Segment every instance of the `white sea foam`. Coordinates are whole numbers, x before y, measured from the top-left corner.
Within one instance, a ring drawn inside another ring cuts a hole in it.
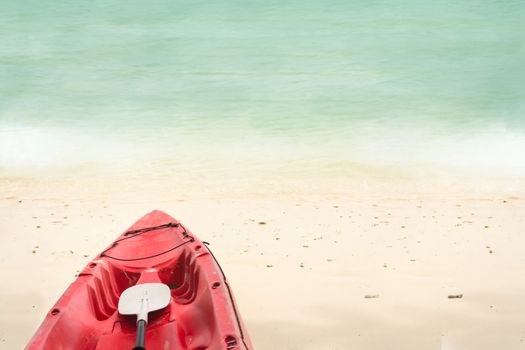
[[[394,170],[405,175],[425,177],[438,177],[477,173],[480,178],[505,177],[525,177],[525,137],[523,133],[510,130],[493,128],[488,132],[455,133],[434,135],[428,130],[416,129],[412,130],[391,128],[373,131],[367,128],[346,136],[334,130],[332,135],[324,133],[321,137],[315,133],[275,137],[263,134],[253,130],[245,130],[252,137],[240,137],[239,131],[201,131],[200,135],[187,135],[181,130],[157,137],[154,129],[119,132],[101,131],[93,128],[51,127],[0,123],[0,173],[5,176],[53,174],[57,176],[72,175],[77,176],[97,174],[179,176],[217,178],[223,176],[243,178],[257,174],[272,174],[277,181],[280,177],[295,176],[306,178],[321,175],[325,177],[339,177],[352,176],[352,169],[371,169],[375,172]]]

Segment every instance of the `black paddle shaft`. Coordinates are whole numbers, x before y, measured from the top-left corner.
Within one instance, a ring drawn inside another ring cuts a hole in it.
[[[137,328],[136,345],[133,349],[134,350],[146,350],[145,347],[145,335],[146,321],[144,320],[139,320],[137,324]]]

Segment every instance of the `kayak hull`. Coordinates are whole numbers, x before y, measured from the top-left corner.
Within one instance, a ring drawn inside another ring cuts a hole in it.
[[[171,294],[170,304],[166,308],[149,314],[146,335],[146,349],[229,350],[252,350],[252,346],[225,275],[208,247],[175,219],[163,212],[156,210],[144,216],[121,235],[105,250],[89,263],[85,267],[49,312],[41,325],[25,348],[29,350],[46,349],[101,350],[106,349],[132,349],[135,343],[136,317],[120,315],[117,310],[119,297],[124,290],[134,285],[144,283],[163,283],[169,286]]]

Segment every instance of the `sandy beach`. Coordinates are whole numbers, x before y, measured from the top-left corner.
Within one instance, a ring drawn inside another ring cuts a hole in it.
[[[372,185],[363,190],[339,194],[302,191],[256,195],[183,194],[178,196],[168,191],[152,190],[119,191],[112,187],[88,188],[87,183],[58,185],[9,180],[2,183],[0,228],[3,238],[1,301],[0,340],[4,349],[22,348],[50,308],[84,265],[143,214],[154,209],[164,210],[180,220],[201,239],[209,242],[229,279],[256,349],[308,350],[337,349],[525,349],[525,283],[521,277],[525,274],[525,259],[522,255],[525,200],[519,193],[498,196],[494,193],[447,192],[433,188],[426,193],[384,191]]]

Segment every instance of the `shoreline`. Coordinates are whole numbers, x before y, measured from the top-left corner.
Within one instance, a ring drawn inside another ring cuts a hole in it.
[[[291,198],[299,200],[318,200],[346,198],[402,198],[407,199],[428,198],[439,199],[456,198],[518,199],[525,198],[525,176],[489,176],[477,170],[459,175],[455,174],[448,177],[438,175],[432,176],[402,174],[398,172],[382,172],[377,169],[373,171],[362,171],[350,176],[339,174],[299,174],[295,176],[283,173],[275,172],[270,179],[263,174],[257,177],[243,176],[239,174],[235,177],[218,178],[189,176],[174,174],[170,178],[167,174],[129,177],[112,174],[93,176],[81,174],[64,177],[51,174],[47,176],[0,176],[0,199],[36,199],[43,200],[52,199],[61,200],[65,199],[86,201],[119,200],[132,203],[146,201],[154,202],[163,201],[224,199],[243,200],[277,198],[286,200]]]

